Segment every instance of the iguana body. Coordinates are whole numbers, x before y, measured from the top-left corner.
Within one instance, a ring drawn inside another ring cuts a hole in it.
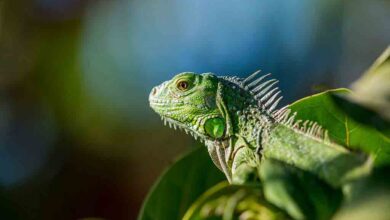
[[[205,143],[212,159],[218,168],[224,172],[229,182],[239,184],[254,181],[259,177],[258,168],[264,159],[275,159],[312,173],[333,186],[339,187],[356,173],[363,173],[367,168],[367,158],[361,154],[353,153],[343,147],[331,142],[321,127],[315,123],[295,120],[295,114],[291,114],[287,107],[275,110],[280,100],[279,91],[275,86],[276,80],[265,80],[269,75],[260,76],[259,71],[244,79],[233,77],[218,77],[210,73],[198,74],[188,72],[179,74],[172,79],[154,88],[151,93],[149,99],[151,107],[169,124],[184,130]]]

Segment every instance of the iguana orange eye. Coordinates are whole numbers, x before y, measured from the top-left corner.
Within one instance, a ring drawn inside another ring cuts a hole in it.
[[[184,91],[188,89],[189,85],[190,84],[186,81],[179,81],[177,84],[177,88],[180,90]]]

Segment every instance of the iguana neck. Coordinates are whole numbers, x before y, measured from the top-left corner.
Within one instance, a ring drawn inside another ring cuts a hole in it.
[[[264,113],[258,106],[254,104],[252,100],[245,100],[245,97],[239,97],[235,99],[230,99],[228,95],[230,93],[225,91],[224,104],[227,108],[228,113],[231,125],[233,128],[233,135],[228,136],[223,139],[213,141],[209,140],[205,142],[212,160],[219,169],[224,172],[229,182],[232,182],[233,176],[233,162],[237,153],[241,147],[246,146],[250,148],[252,152],[251,155],[257,154],[256,149],[258,149],[261,138],[261,133],[272,125],[273,118],[267,114]],[[247,155],[244,161],[249,162],[249,156]]]
[[[247,107],[235,113],[234,121],[236,121],[235,131],[236,135],[243,138],[248,144],[252,148],[257,148],[261,137],[261,133],[272,125],[273,119],[269,116],[265,114],[256,106],[249,105]]]
[[[263,109],[259,107],[258,100],[254,99],[248,92],[239,88],[234,84],[228,81],[223,81],[223,94],[222,100],[227,108],[229,116],[230,116],[234,135],[237,137],[243,138],[251,148],[256,148],[258,145],[259,138],[261,132],[272,124],[274,120],[270,114]]]

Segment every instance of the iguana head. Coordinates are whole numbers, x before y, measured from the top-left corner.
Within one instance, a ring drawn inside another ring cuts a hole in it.
[[[185,72],[175,76],[174,78],[161,84],[161,85],[154,87],[151,92],[149,98],[150,105],[154,111],[158,113],[166,123],[167,122],[175,128],[177,127],[191,133],[194,137],[199,137],[203,140],[223,138],[226,134],[226,120],[221,113],[217,103],[217,96],[219,79],[214,75],[209,73],[201,74],[197,74],[190,72]]]

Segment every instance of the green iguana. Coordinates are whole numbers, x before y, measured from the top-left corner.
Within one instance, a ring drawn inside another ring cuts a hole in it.
[[[224,172],[229,183],[242,184],[255,181],[259,178],[258,169],[264,159],[275,159],[313,174],[334,187],[339,187],[359,175],[363,175],[370,171],[371,158],[361,153],[353,152],[344,147],[334,143],[329,139],[327,132],[314,122],[295,120],[295,114],[286,107],[277,109],[277,105],[281,99],[280,92],[276,85],[278,81],[274,79],[267,79],[271,74],[262,75],[257,71],[245,79],[225,76],[220,77],[210,73],[198,74],[188,72],[180,73],[173,78],[152,89],[149,98],[150,105],[161,117],[165,124],[181,129],[204,142],[215,165]]]

